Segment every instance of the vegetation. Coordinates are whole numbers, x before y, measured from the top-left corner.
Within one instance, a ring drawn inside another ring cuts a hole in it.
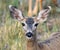
[[[25,49],[26,47],[26,40],[24,34],[24,32],[21,25],[19,21],[13,20],[10,16],[8,6],[11,4],[17,6],[20,10],[21,8],[25,16],[26,15],[27,17],[28,4],[25,3],[29,1],[25,0],[0,0],[0,50],[27,50]],[[49,33],[60,31],[60,24],[59,20],[60,22],[60,17],[58,16],[60,16],[59,12],[57,14],[55,10],[58,8],[54,5],[52,3],[52,6],[50,2],[49,4],[53,7],[53,8],[50,14],[50,17],[49,15],[47,22],[46,23],[44,23],[39,25],[37,29],[39,29],[37,31],[41,30],[40,33],[46,33],[46,36],[45,35],[44,38],[42,37],[44,39],[45,37],[47,37],[51,34]],[[51,24],[53,25],[49,26],[48,25],[47,23],[48,22],[52,23]],[[34,3],[35,1],[35,0],[32,2]],[[58,12],[60,9],[58,10],[57,10]],[[51,27],[51,29],[49,28],[50,27]],[[19,1],[20,1],[20,2],[19,3]],[[26,12],[26,13],[25,14],[25,12]]]

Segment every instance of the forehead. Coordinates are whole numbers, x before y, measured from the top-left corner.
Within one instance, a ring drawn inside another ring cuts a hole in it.
[[[32,25],[34,23],[34,19],[32,18],[27,18],[26,21],[26,23]]]

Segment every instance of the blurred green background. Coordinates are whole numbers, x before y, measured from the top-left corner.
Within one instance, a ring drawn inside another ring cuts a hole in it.
[[[26,40],[24,34],[24,32],[21,25],[19,21],[13,20],[10,16],[9,10],[8,7],[9,5],[13,5],[16,6],[23,11],[23,14],[27,16],[28,8],[28,0],[0,0],[0,50],[26,50]],[[50,34],[54,32],[59,32],[60,30],[60,9],[59,5],[60,7],[59,2],[60,4],[59,0],[57,0],[57,6],[54,4],[53,4],[52,0],[45,0],[43,3],[43,7],[50,5],[52,8],[52,10],[50,14],[49,15],[47,22],[43,23],[44,24],[39,24],[38,28],[37,26],[37,31],[42,37],[40,39],[41,41],[47,38],[47,36],[48,38]],[[33,0],[33,8],[34,6],[35,0]],[[27,4],[26,5],[26,3],[27,3]]]

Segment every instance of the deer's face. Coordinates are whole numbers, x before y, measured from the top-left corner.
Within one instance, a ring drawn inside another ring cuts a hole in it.
[[[26,37],[30,38],[29,39],[33,37],[35,33],[33,32],[36,30],[37,26],[39,23],[44,23],[42,22],[46,21],[49,11],[50,13],[51,7],[49,5],[48,9],[41,10],[38,15],[37,17],[25,17],[23,16],[21,11],[14,6],[10,5],[9,4],[9,8],[11,16],[15,19],[16,19],[21,22],[23,28],[25,32]]]
[[[31,38],[34,36],[34,31],[36,30],[38,23],[39,22],[36,22],[34,18],[30,17],[32,18],[27,18],[21,22],[22,25],[25,32],[26,37]]]

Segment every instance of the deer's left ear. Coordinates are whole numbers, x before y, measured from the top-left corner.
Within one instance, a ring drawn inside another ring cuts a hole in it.
[[[51,11],[51,7],[49,5],[48,8],[40,11],[38,15],[37,20],[41,23],[42,23],[47,20],[47,16],[50,14],[47,14]]]
[[[9,5],[9,8],[11,17],[15,18],[13,19],[22,20],[23,18],[23,16],[21,10],[17,9],[15,6]]]

